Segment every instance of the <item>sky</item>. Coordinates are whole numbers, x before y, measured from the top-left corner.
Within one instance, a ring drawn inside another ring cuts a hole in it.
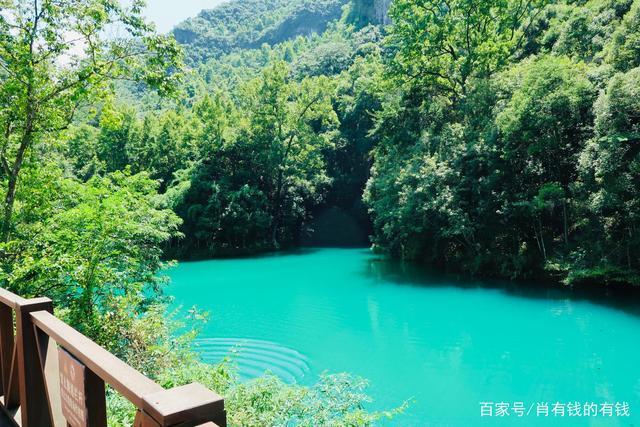
[[[158,32],[163,33],[169,32],[175,25],[187,18],[195,16],[203,9],[210,9],[224,2],[226,0],[147,0],[147,6],[146,17],[156,23]],[[125,5],[129,2],[125,0],[120,3]]]

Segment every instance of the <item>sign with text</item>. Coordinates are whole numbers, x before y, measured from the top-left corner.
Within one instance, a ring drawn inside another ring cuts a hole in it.
[[[58,353],[60,377],[60,386],[61,406],[63,415],[71,427],[83,427],[87,425],[88,421],[88,417],[86,391],[86,367],[66,351],[60,347]]]

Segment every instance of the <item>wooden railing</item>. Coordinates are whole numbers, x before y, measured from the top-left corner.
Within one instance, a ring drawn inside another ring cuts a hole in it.
[[[0,408],[13,425],[28,427],[88,426],[101,427],[107,426],[105,383],[110,386],[133,404],[137,409],[134,427],[190,426],[226,427],[226,416],[223,398],[199,384],[195,383],[167,390],[143,375],[53,315],[53,304],[49,298],[25,299],[0,287]]]

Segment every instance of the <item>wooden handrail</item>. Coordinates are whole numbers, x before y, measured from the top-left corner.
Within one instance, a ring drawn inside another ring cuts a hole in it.
[[[1,303],[15,310],[19,305],[24,304],[27,300],[7,290],[0,288],[0,303]]]
[[[45,310],[31,313],[34,324],[102,379],[137,407],[142,407],[143,403],[142,396],[164,390],[163,388],[100,346]]]
[[[0,393],[3,397],[0,408],[12,415],[19,410],[21,427],[55,427],[60,420],[60,412],[53,410],[52,400],[62,401],[57,395],[56,386],[49,385],[49,365],[61,370],[57,363],[51,365],[52,360],[61,360],[68,369],[70,364],[76,364],[84,372],[87,419],[83,425],[90,427],[106,427],[105,383],[109,385],[133,404],[138,410],[135,423],[136,427],[198,426],[207,427],[226,427],[226,415],[223,398],[198,383],[194,383],[166,390],[82,334],[53,315],[53,303],[47,298],[26,299],[0,287]],[[56,347],[52,341],[62,348],[56,356]],[[62,373],[56,371],[54,377]]]

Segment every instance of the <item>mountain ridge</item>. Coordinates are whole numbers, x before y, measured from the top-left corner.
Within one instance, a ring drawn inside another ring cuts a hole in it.
[[[330,22],[340,18],[349,0],[240,0],[234,0],[211,9],[202,10],[196,17],[190,18],[177,25],[172,32],[177,41],[184,46],[188,54],[188,59],[193,63],[205,62],[212,57],[218,57],[238,49],[247,49],[258,48],[265,43],[272,45],[300,36],[308,36],[314,33],[321,34]]]

